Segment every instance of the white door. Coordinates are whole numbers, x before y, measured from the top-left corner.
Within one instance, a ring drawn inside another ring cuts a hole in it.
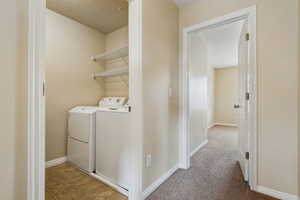
[[[248,96],[248,73],[249,60],[248,57],[249,36],[248,31],[248,23],[249,22],[245,21],[242,30],[239,43],[239,98],[239,153],[239,162],[245,181],[248,181],[249,161],[248,161],[249,143],[248,119]]]

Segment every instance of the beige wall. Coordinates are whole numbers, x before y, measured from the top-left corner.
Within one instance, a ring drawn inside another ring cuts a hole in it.
[[[46,80],[47,84],[46,103],[46,161],[66,156],[67,132],[67,121],[68,111],[73,107],[80,105],[96,105],[100,99],[104,94],[103,84],[100,84],[91,77],[93,73],[103,70],[103,66],[89,59],[92,55],[96,55],[104,51],[105,45],[105,36],[101,33],[52,11],[48,10],[47,15],[47,33],[46,44],[47,48],[46,69]]]
[[[223,68],[215,69],[215,101],[214,118],[214,122],[217,123],[221,123],[232,124],[237,125],[238,121],[238,113],[236,109],[234,109],[234,104],[238,104],[238,85],[239,87],[238,78],[239,78],[238,73],[238,67],[225,67],[227,68]]]
[[[0,154],[1,159],[0,172],[0,199],[11,200],[15,199],[15,163],[16,155],[15,157],[16,147],[16,107],[16,80],[17,62],[16,64],[17,56],[17,34],[16,25],[17,21],[16,0],[4,2],[1,7],[6,9],[1,9],[0,16],[0,23],[2,27],[0,41],[1,45],[0,52],[0,61],[1,65],[0,78],[0,93],[1,91],[0,106],[1,111],[0,120],[1,135]]]
[[[1,122],[0,127],[1,131],[0,152],[1,161],[0,172],[0,199],[11,200],[26,200],[26,175],[27,169],[26,156],[26,119],[27,115],[26,110],[26,86],[27,82],[26,77],[26,58],[27,54],[26,50],[27,28],[27,1],[16,1],[12,0],[3,2],[0,14],[0,24],[4,27],[1,31],[0,44],[0,61],[1,65],[0,70],[0,90],[2,95],[0,99],[0,107],[1,111],[0,118]]]
[[[178,73],[178,8],[170,0],[143,0],[143,85],[144,111],[144,159],[147,154],[152,154],[152,167],[146,168],[144,161],[143,176],[143,187],[144,189],[178,163]],[[168,95],[169,88],[172,88],[172,97]]]
[[[16,121],[16,158],[15,162],[16,166],[15,181],[15,200],[25,200],[27,193],[27,179],[26,175],[27,171],[27,111],[27,40],[28,14],[27,12],[28,8],[28,4],[27,0],[17,1],[17,11],[18,15],[17,26],[18,39],[17,40],[17,73],[16,104],[16,114],[17,112]]]
[[[298,38],[298,24],[297,20],[298,14],[298,0],[291,0],[287,1],[277,0],[227,0],[225,3],[218,0],[200,0],[180,9],[180,30],[191,25],[200,23],[206,20],[224,15],[239,9],[257,5],[257,57],[258,67],[257,71],[258,81],[258,185],[293,194],[297,194],[297,116],[298,104],[297,100],[298,62],[297,56],[299,55],[297,42]]]
[[[198,34],[190,34],[189,55],[189,114],[190,136],[190,152],[192,152],[198,148],[202,144],[207,140],[207,108],[207,98],[206,100],[207,88],[208,67],[207,64],[207,48],[205,40]]]
[[[129,87],[128,79],[128,75],[124,75],[120,76],[112,77],[105,79],[105,96],[123,96],[128,97],[128,85]],[[126,46],[128,46],[128,26],[125,26],[111,33],[105,35],[105,50],[109,52],[110,51]],[[106,70],[110,70],[122,67],[128,67],[128,57],[124,57],[126,58],[114,59],[116,60],[107,61],[105,64],[105,68]]]
[[[105,49],[106,51],[110,51],[126,46],[128,46],[128,26],[125,26],[111,33],[106,34],[105,37]]]

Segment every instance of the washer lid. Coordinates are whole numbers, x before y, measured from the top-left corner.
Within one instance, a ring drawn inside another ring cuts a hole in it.
[[[79,113],[88,114],[92,114],[96,112],[98,108],[99,107],[93,106],[80,106],[76,107],[70,110],[69,112],[72,113]]]
[[[129,113],[129,107],[123,106],[119,107],[98,107],[100,108],[96,111],[99,112],[108,112],[123,113]]]

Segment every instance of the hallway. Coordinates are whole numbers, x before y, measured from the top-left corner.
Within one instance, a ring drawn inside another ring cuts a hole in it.
[[[237,162],[237,157],[238,133],[236,128],[217,126],[209,130],[209,141],[207,145],[193,156],[191,163],[192,167],[188,170],[178,170],[172,177],[159,187],[147,200],[275,200],[275,199],[249,191],[248,187],[243,183],[241,172]]]

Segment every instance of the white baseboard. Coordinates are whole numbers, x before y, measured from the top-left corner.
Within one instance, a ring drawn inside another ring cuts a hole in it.
[[[191,157],[201,149],[208,143],[208,140],[205,140],[204,142],[199,145],[196,149],[191,152],[190,157]]]
[[[164,174],[148,187],[146,189],[143,193],[143,199],[145,199],[152,193],[163,183],[169,178],[177,171],[178,167],[178,165],[176,165],[167,172]]]
[[[46,165],[46,169],[47,168],[59,165],[66,162],[67,158],[65,157],[60,157],[62,158],[58,158],[53,160],[47,161],[45,167]]]
[[[255,189],[256,192],[264,194],[278,199],[285,200],[297,200],[299,199],[298,196],[282,192],[274,190],[274,189],[267,188],[262,186],[257,186]]]
[[[211,123],[208,127],[208,129],[212,128],[217,125],[214,123],[212,125]]]
[[[126,196],[128,196],[128,190],[125,189],[118,185],[119,184],[114,183],[114,181],[98,172],[94,173],[90,173],[91,176],[110,186],[122,194]]]
[[[214,126],[227,126],[234,127],[238,127],[238,125],[237,124],[227,123],[214,123]]]

